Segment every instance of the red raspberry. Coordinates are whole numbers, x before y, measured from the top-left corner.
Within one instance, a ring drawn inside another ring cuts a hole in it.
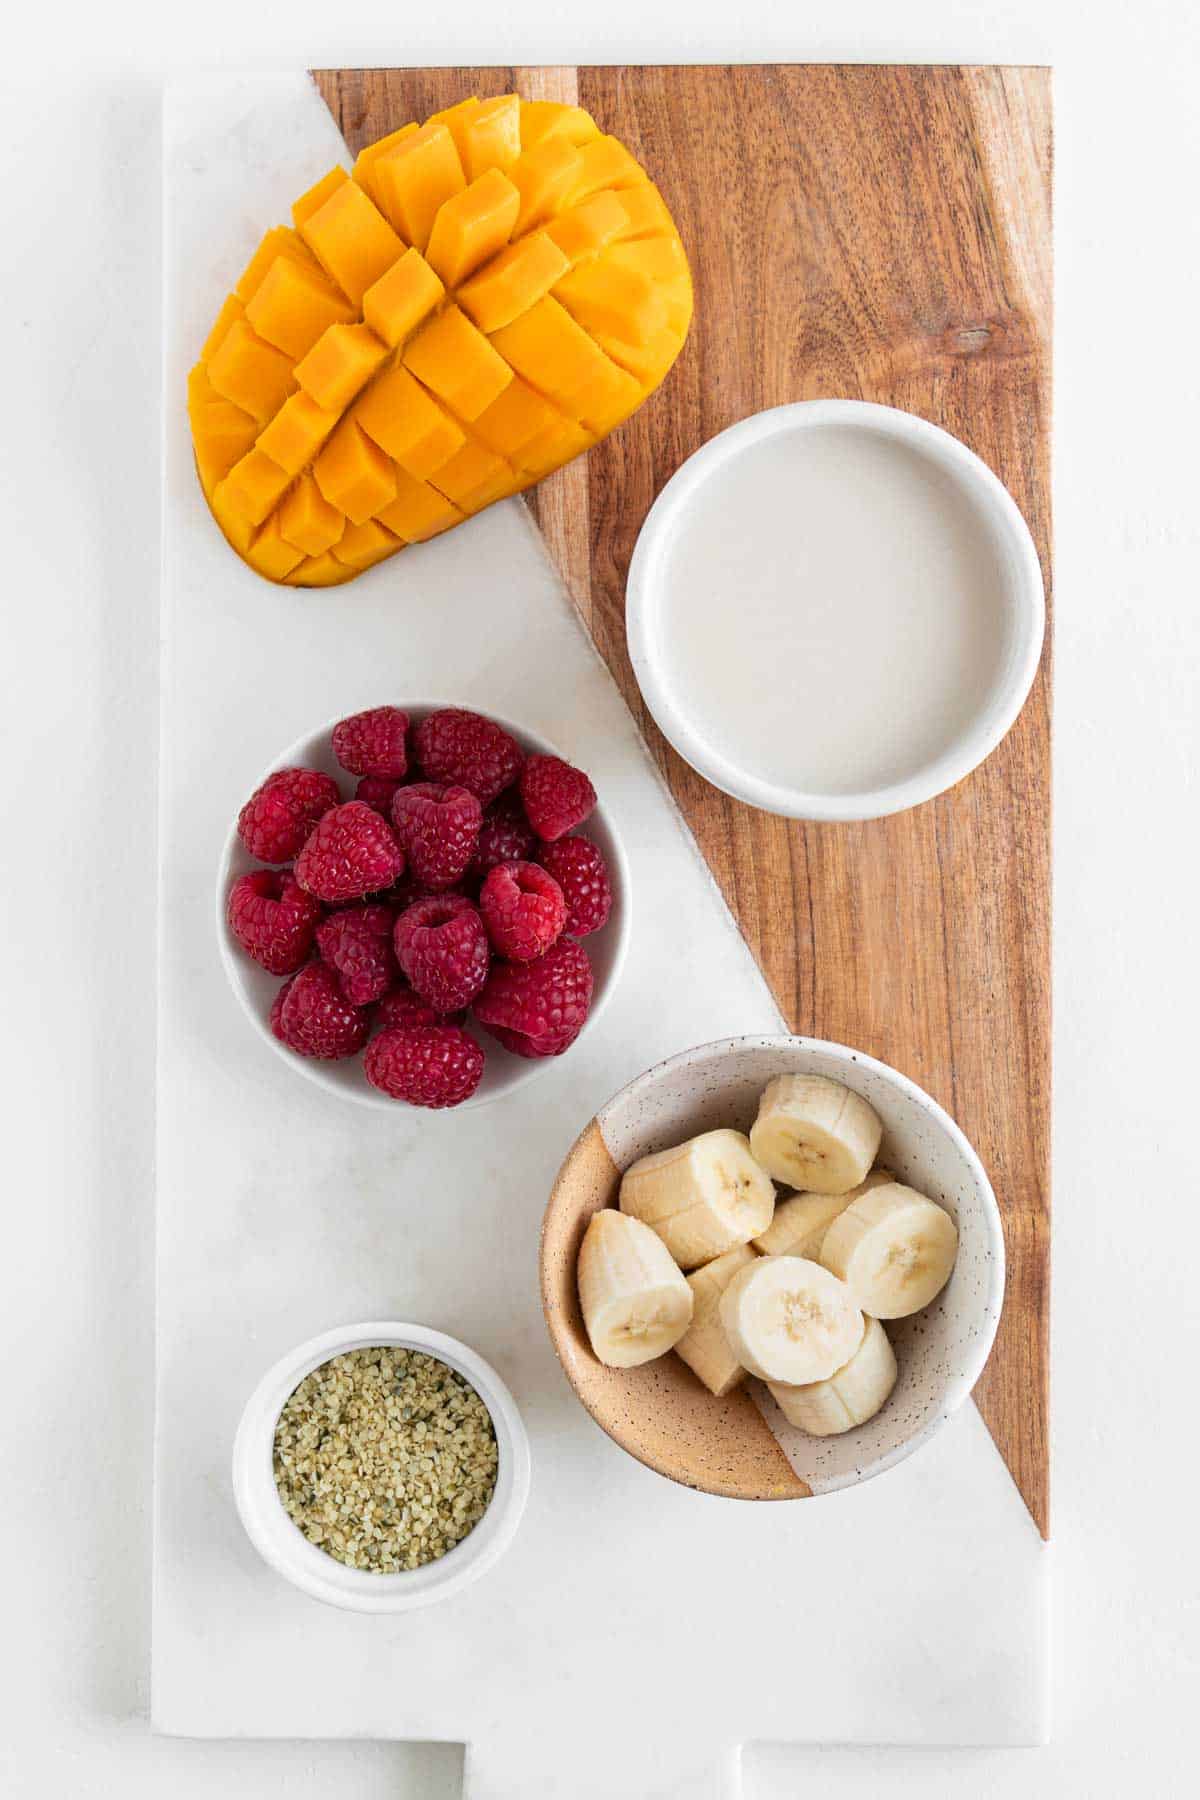
[[[407,872],[429,893],[450,889],[463,878],[477,845],[483,812],[477,797],[465,787],[420,783],[400,788],[393,799],[392,816],[393,831],[406,857]]]
[[[495,963],[474,1008],[476,1018],[505,1048],[528,1059],[560,1054],[572,1044],[586,1021],[592,998],[594,978],[584,949],[571,939],[561,939],[535,962],[520,964]]]
[[[565,931],[570,936],[580,938],[603,927],[610,916],[613,898],[610,878],[604,858],[594,843],[581,836],[568,836],[540,847],[536,859],[555,879],[562,890],[567,908]]]
[[[517,794],[506,794],[492,804],[484,815],[477,847],[468,872],[469,877],[481,879],[499,863],[525,861],[536,843]]]
[[[380,999],[374,1010],[373,1024],[376,1029],[409,1029],[418,1025],[431,1025],[451,1022],[448,1018],[440,1014],[405,983],[393,987]]]
[[[340,765],[355,775],[399,779],[405,775],[408,765],[407,746],[408,716],[395,706],[382,706],[343,719],[334,728],[332,736],[333,753]]]
[[[358,1008],[378,1000],[394,982],[397,972],[392,942],[394,916],[388,906],[377,903],[335,912],[318,927],[316,937],[320,955],[338,974],[340,991],[349,1004]]]
[[[237,821],[238,836],[250,855],[261,861],[278,864],[293,860],[320,818],[341,800],[336,782],[326,774],[306,768],[286,768],[269,775],[242,808]]]
[[[273,1008],[271,1024],[275,1035],[292,1050],[301,1055],[324,1060],[331,1060],[351,1056],[361,1048],[369,1033],[369,1017],[366,1011],[352,1006],[341,996],[335,971],[326,962],[315,961],[309,963],[292,978],[280,1000],[277,1020]]]
[[[404,857],[390,828],[369,805],[356,800],[335,807],[319,821],[296,858],[295,875],[301,885],[324,902],[337,903],[384,891],[393,885],[404,870]]]
[[[274,976],[291,974],[307,960],[322,913],[320,903],[300,887],[290,872],[260,869],[236,879],[228,895],[227,918],[231,933],[250,957]]]
[[[355,791],[355,799],[369,805],[384,818],[390,821],[392,800],[400,785],[399,781],[384,777],[362,776],[357,783]]]
[[[396,921],[394,939],[396,956],[402,971],[419,995],[441,1013],[454,1012],[468,1005],[487,980],[489,964],[489,946],[483,923],[475,906],[461,895],[443,895],[415,902]]]
[[[515,780],[524,759],[519,745],[498,725],[477,713],[449,707],[433,713],[415,727],[414,737],[417,759],[429,780],[467,787],[485,807]]]
[[[280,986],[270,1010],[268,1024],[272,1035],[281,1042],[286,1043],[282,1025],[282,1012],[288,996],[294,984],[295,976],[293,975]]]
[[[524,861],[499,865],[488,874],[480,891],[479,906],[491,943],[498,954],[511,961],[528,963],[546,952],[563,931],[567,908],[562,891],[556,880],[538,865]]]
[[[428,1108],[445,1108],[459,1105],[474,1093],[482,1074],[485,1059],[480,1045],[460,1027],[441,1024],[382,1031],[369,1045],[363,1063],[368,1081],[379,1090],[397,1100]]]
[[[573,830],[587,818],[595,806],[597,797],[592,783],[584,773],[557,757],[531,756],[526,761],[520,773],[520,795],[530,824],[539,838],[551,842]]]

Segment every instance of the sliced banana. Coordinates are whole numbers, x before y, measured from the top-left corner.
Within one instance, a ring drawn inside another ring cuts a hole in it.
[[[880,1120],[868,1103],[846,1086],[818,1075],[780,1075],[770,1080],[760,1099],[757,1118],[749,1136],[753,1155],[774,1179],[806,1192],[840,1195],[863,1182],[878,1152],[882,1131]]]
[[[856,1187],[841,1196],[808,1192],[797,1194],[777,1203],[772,1224],[752,1241],[762,1254],[793,1255],[819,1260],[818,1252],[826,1231],[843,1210],[864,1192],[873,1187],[895,1181],[895,1175],[883,1169],[875,1169]]]
[[[757,1260],[750,1246],[740,1245],[706,1264],[686,1278],[694,1297],[694,1308],[691,1326],[673,1348],[708,1390],[718,1397],[726,1395],[744,1379],[745,1369],[733,1352],[720,1321],[719,1304],[726,1287],[738,1271]]]
[[[862,1193],[827,1230],[821,1245],[820,1262],[845,1282],[864,1311],[879,1319],[896,1319],[915,1313],[930,1303],[949,1279],[956,1259],[958,1236],[954,1222],[944,1209],[912,1189],[894,1181]]]
[[[747,1136],[732,1129],[719,1129],[702,1134],[675,1147],[643,1157],[632,1165],[622,1179],[619,1200],[621,1211],[644,1222],[657,1234],[683,1270],[694,1268],[753,1238],[770,1224],[774,1208],[774,1185],[752,1154]]]
[[[620,1368],[638,1366],[670,1350],[686,1332],[695,1306],[692,1291],[658,1236],[640,1221],[607,1207],[594,1215],[585,1233],[578,1258],[577,1277],[581,1307],[592,1348],[602,1364]]]
[[[863,1314],[846,1286],[817,1263],[796,1257],[762,1257],[733,1276],[719,1303],[720,1320],[731,1348],[746,1370],[764,1380],[796,1385],[825,1380],[846,1363],[857,1349],[863,1334]]]
[[[898,1375],[894,1350],[881,1323],[868,1317],[861,1343],[848,1361],[826,1380],[795,1387],[773,1382],[767,1385],[789,1423],[814,1436],[838,1435],[866,1422],[880,1410],[893,1390]]]

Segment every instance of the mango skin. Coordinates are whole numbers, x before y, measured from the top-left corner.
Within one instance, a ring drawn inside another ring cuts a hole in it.
[[[618,427],[664,379],[686,341],[694,304],[688,260],[664,200],[630,152],[578,107],[507,97],[463,102],[365,147],[350,173],[336,167],[295,201],[292,226],[269,229],[218,315],[188,382],[188,406],[198,477],[214,517],[235,553],[264,579],[300,588],[338,585],[544,477]]]

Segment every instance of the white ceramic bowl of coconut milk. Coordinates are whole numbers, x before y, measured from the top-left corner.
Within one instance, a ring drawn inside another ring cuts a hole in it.
[[[1041,568],[1028,528],[1011,496],[988,467],[952,435],[910,414],[860,401],[820,400],[772,408],[732,426],[695,453],[667,484],[646,519],[630,565],[626,626],[632,663],[647,704],[664,735],[691,765],[722,790],[767,811],[814,821],[881,817],[923,803],[968,775],[1005,736],[1025,701],[1041,655],[1045,613]]]

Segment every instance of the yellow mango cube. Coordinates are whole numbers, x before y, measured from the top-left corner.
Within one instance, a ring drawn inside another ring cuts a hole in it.
[[[522,101],[520,109],[521,144],[526,148],[552,139],[561,139],[574,146],[579,146],[600,135],[599,129],[591,115],[582,108],[551,101]]]
[[[464,165],[467,181],[473,181],[492,168],[504,171],[521,155],[520,104],[515,93],[484,102],[466,118],[462,133],[465,152]]]
[[[520,450],[556,424],[566,422],[547,401],[518,376],[511,381],[498,398],[472,422],[472,434],[497,454],[515,462]]]
[[[368,195],[380,210],[387,214],[374,180],[374,165],[379,159],[387,154],[419,129],[416,122],[410,122],[398,130],[364,147],[356,159],[351,174],[353,179]]]
[[[247,308],[276,261],[282,257],[299,267],[306,268],[320,276],[319,266],[296,232],[286,227],[276,227],[266,233],[238,282],[234,292]]]
[[[315,263],[311,269],[286,256],[278,256],[246,306],[246,319],[259,336],[297,361],[309,351],[330,324],[354,322],[356,315],[352,305],[332,290]]]
[[[213,326],[202,348],[201,357],[202,362],[209,362],[223,342],[233,324],[245,316],[245,307],[235,294],[229,294],[223,302]]]
[[[493,402],[513,378],[512,368],[458,306],[449,306],[419,331],[403,352],[404,365],[431,391],[445,401],[461,417],[470,421]]]
[[[690,270],[678,238],[656,236],[626,243],[613,244],[606,252],[604,260],[613,267],[632,272],[655,287],[663,295],[667,322],[682,334],[687,330],[692,314],[693,294]]]
[[[293,223],[297,230],[324,205],[337,189],[350,179],[345,169],[337,165],[311,187],[292,205]]]
[[[319,556],[307,558],[285,579],[287,585],[308,588],[313,588],[339,585],[353,579],[358,571],[338,561],[329,551]]]
[[[571,198],[578,202],[601,190],[618,190],[648,182],[648,176],[628,150],[619,140],[611,136],[596,136],[580,148],[581,167],[579,180]]]
[[[264,424],[274,415],[294,385],[292,362],[286,355],[260,339],[243,318],[234,322],[208,365],[209,379],[219,394]]]
[[[403,542],[373,518],[363,523],[348,525],[340,538],[332,547],[332,553],[336,560],[357,571],[361,571],[390,556],[404,547]]]
[[[520,192],[500,170],[490,170],[441,207],[433,226],[426,253],[429,262],[448,288],[455,288],[508,242],[520,208]]]
[[[678,355],[684,341],[679,331],[669,325],[664,325],[662,329],[654,333],[642,343],[636,345],[596,332],[596,340],[601,348],[613,361],[626,370],[648,391],[657,386]]]
[[[463,444],[465,435],[460,427],[404,366],[394,364],[376,381],[353,412],[356,422],[381,449],[411,475],[422,480],[442,465]]]
[[[677,237],[674,222],[658,188],[648,181],[642,184],[622,189],[620,198],[628,216],[628,223],[616,236],[616,241],[654,236]]]
[[[365,324],[335,325],[328,328],[295,370],[295,379],[321,408],[335,412],[345,410],[387,356],[387,348]]]
[[[331,548],[341,536],[346,526],[345,515],[324,498],[311,473],[305,471],[287,493],[277,515],[282,536],[305,555],[315,558]]]
[[[437,473],[433,484],[466,513],[472,513],[515,491],[517,482],[514,472],[507,462],[479,443],[468,441]]]
[[[398,465],[394,471],[397,487],[396,497],[376,515],[379,522],[408,543],[423,542],[460,522],[465,515],[457,506],[425,481],[416,479]]]
[[[192,412],[191,419],[194,452],[202,486],[207,494],[253,446],[258,432],[257,421],[227,400],[219,399],[199,404]]]
[[[234,503],[234,498],[227,490],[227,480],[221,480],[214,488],[209,498],[210,507],[214,518],[228,541],[238,554],[244,557],[255,535],[255,526]]]
[[[395,497],[396,487],[391,461],[359,427],[353,418],[345,418],[314,462],[312,472],[323,497],[333,506],[345,514],[352,524],[362,524]]]
[[[340,413],[320,408],[305,391],[292,394],[258,438],[259,447],[277,464],[291,475],[295,475],[311,461],[337,425]]]
[[[606,428],[602,422],[627,405],[630,411],[643,396],[636,382],[602,353],[592,338],[552,296],[547,296],[520,318],[492,336],[492,344],[515,369],[578,422],[597,432]]]
[[[277,503],[289,485],[291,476],[258,448],[254,447],[232,468],[222,484],[230,507],[252,525],[260,524]]]
[[[471,118],[479,111],[481,103],[477,97],[471,97],[433,114],[426,123],[431,126],[444,125],[449,129],[456,145],[461,163],[465,168],[466,154],[465,129]]]
[[[560,215],[546,224],[545,233],[560,249],[572,267],[601,250],[620,235],[629,218],[622,198],[611,192],[604,192]]]
[[[300,225],[301,234],[321,265],[356,307],[367,289],[400,257],[406,247],[358,184],[348,179],[337,187],[323,205]]]
[[[282,538],[279,513],[274,513],[256,535],[246,553],[246,561],[261,574],[274,581],[281,582],[304,560],[304,552]]]
[[[582,175],[582,167],[577,149],[564,138],[550,137],[526,149],[505,172],[521,195],[520,209],[512,233],[515,238],[543,223],[557,212]]]
[[[467,184],[455,139],[447,126],[431,122],[405,138],[375,164],[373,174],[381,208],[385,216],[409,244],[424,252],[440,208],[446,201],[463,192]]]
[[[482,332],[489,333],[509,323],[547,293],[568,274],[570,266],[561,249],[544,233],[539,232],[526,237],[504,249],[458,291],[458,301],[462,310]]]
[[[366,322],[390,348],[397,348],[444,298],[444,285],[415,247],[410,249],[363,295],[363,315]]]
[[[562,466],[592,446],[597,439],[575,421],[559,415],[555,421],[526,444],[515,456],[517,467],[528,480],[538,480],[549,472]]]
[[[597,337],[604,333],[635,344],[643,344],[666,325],[667,303],[659,288],[640,270],[616,264],[603,257],[584,262],[565,276],[554,288],[554,295],[589,333]]]

